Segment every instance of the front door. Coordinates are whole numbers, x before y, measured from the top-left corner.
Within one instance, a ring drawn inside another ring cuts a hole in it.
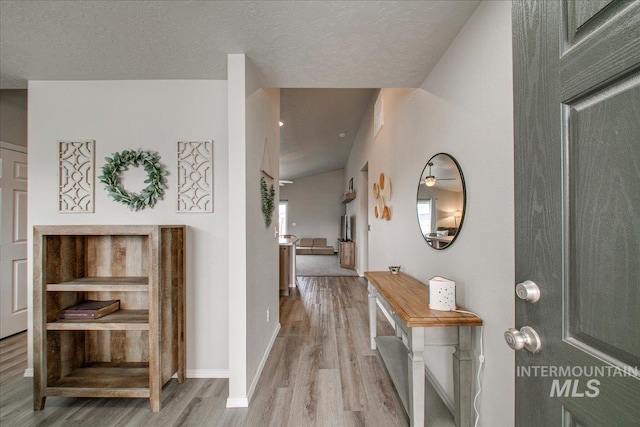
[[[538,334],[543,345],[537,354],[521,349],[516,356],[516,426],[640,426],[640,1],[597,0],[525,1],[515,0],[513,4],[514,58],[516,280],[531,280],[539,286],[541,298],[537,303],[516,299],[516,327],[531,326]]]
[[[27,154],[9,149],[0,148],[1,178],[0,190],[1,196],[0,265],[0,339],[27,329],[27,302],[28,298],[27,287]]]

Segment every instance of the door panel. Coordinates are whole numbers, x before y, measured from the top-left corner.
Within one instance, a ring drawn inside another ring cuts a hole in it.
[[[580,96],[626,74],[637,70],[640,59],[640,1],[615,1],[607,8],[611,13],[604,16],[617,12],[608,19],[601,21],[599,26],[592,27],[592,31],[587,37],[572,45],[570,40],[557,40],[563,48],[560,61],[556,58],[552,59],[560,69],[560,77],[561,83],[559,87],[562,101],[571,99],[576,96]],[[545,9],[556,8],[555,14],[560,14],[559,3],[554,2]],[[541,41],[547,40],[551,34],[547,33],[542,35]],[[555,26],[559,25],[555,16]]]
[[[587,0],[568,0],[566,3],[566,18],[567,38],[572,45],[588,35],[594,30],[598,28],[607,20],[612,16],[619,12],[620,8],[628,6],[633,0]]]
[[[535,354],[520,350],[516,356],[516,426],[623,426],[640,424],[640,340],[640,119],[640,2],[618,1],[517,1],[513,2],[514,60],[516,281],[532,280],[540,286],[542,298],[536,304],[516,300],[516,327],[532,326],[542,338],[542,350]]]
[[[26,184],[28,177],[28,170],[27,163],[20,161],[14,161],[13,173],[15,182],[16,181],[25,182]]]
[[[25,259],[13,261],[12,276],[12,314],[16,314],[27,310],[27,260]]]
[[[568,287],[569,317],[566,337],[570,337],[611,357],[633,366],[640,366],[640,333],[629,334],[629,325],[640,325],[640,271],[639,267],[640,251],[640,144],[636,137],[640,134],[640,79],[636,76],[614,85],[604,87],[592,95],[569,106],[568,141],[569,179],[566,186],[569,193],[569,276]]]
[[[26,244],[27,240],[27,192],[20,190],[14,190],[13,217],[13,244],[19,244],[23,243]]]
[[[569,16],[573,18],[575,23],[575,27],[578,28],[582,27],[585,23],[601,12],[603,8],[609,4],[613,0],[601,0],[579,1],[571,0],[566,3],[570,12]]]
[[[2,196],[2,212],[0,242],[0,339],[27,329],[27,236],[28,232],[27,221],[27,154],[1,148],[2,176],[1,192]]]

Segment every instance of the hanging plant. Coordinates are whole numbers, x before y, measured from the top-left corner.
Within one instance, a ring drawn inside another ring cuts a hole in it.
[[[130,210],[137,211],[147,207],[152,208],[160,198],[162,199],[166,185],[165,171],[159,162],[160,156],[156,153],[139,149],[137,151],[131,150],[125,150],[119,153],[113,153],[113,157],[105,157],[106,164],[102,168],[102,175],[98,177],[101,183],[105,184],[105,188],[110,196],[116,201],[128,206]],[[139,194],[126,191],[120,181],[120,173],[128,170],[129,166],[139,167],[141,164],[149,177],[143,182],[149,185],[145,188]]]
[[[275,206],[274,202],[275,196],[275,189],[272,183],[268,189],[264,175],[260,179],[261,196],[262,204],[262,212],[264,219],[266,228],[270,226],[272,221],[272,216]]]

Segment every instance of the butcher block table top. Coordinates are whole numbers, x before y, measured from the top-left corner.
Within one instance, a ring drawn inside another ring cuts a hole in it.
[[[365,272],[365,276],[405,324],[409,327],[431,327],[454,326],[482,326],[482,319],[472,314],[449,311],[431,310],[428,304],[429,295],[428,287],[414,278],[404,273],[393,274],[389,271]],[[464,310],[464,308],[457,306],[456,310]]]

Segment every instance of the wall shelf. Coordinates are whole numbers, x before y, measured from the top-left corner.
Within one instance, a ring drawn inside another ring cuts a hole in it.
[[[346,204],[352,201],[356,198],[356,193],[354,192],[348,192],[344,194],[342,202],[344,204]]]

